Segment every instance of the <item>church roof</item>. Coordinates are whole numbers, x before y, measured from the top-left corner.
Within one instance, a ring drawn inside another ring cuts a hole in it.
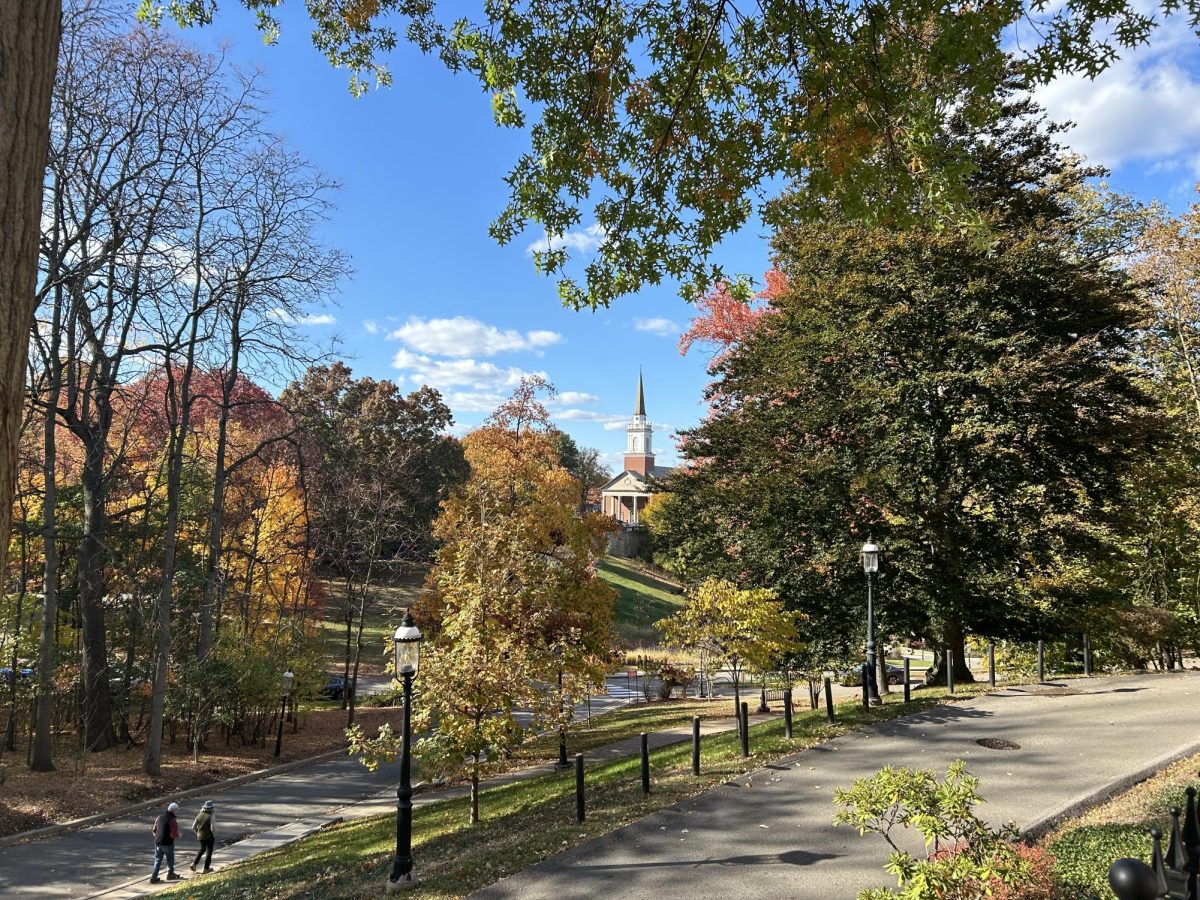
[[[649,487],[646,481],[646,477],[633,470],[625,470],[614,477],[600,489],[602,493],[609,491],[628,478],[649,493]],[[674,467],[662,466],[653,466],[648,474],[650,478],[663,479],[674,471]]]
[[[636,407],[635,411],[635,415],[642,416],[646,415],[644,396],[643,383],[641,371],[639,369],[639,376]]]

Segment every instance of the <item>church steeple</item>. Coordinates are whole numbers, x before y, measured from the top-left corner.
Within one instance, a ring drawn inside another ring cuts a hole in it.
[[[624,461],[624,470],[636,472],[644,476],[650,473],[654,467],[654,457],[652,445],[652,428],[646,414],[642,374],[639,369],[637,397],[635,413],[627,429],[627,448]]]

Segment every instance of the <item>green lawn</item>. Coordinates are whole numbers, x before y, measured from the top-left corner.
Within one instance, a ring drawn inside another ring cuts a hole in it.
[[[414,816],[414,855],[421,884],[412,894],[424,898],[458,898],[549,856],[606,833],[778,758],[862,726],[927,709],[944,699],[944,692],[929,690],[906,706],[893,697],[880,707],[864,710],[856,704],[840,704],[838,725],[827,725],[822,711],[797,713],[793,740],[784,739],[778,720],[751,727],[752,758],[741,759],[735,734],[705,738],[700,778],[690,774],[690,745],[686,743],[652,753],[652,792],[648,798],[641,795],[636,758],[588,769],[587,820],[581,824],[574,821],[573,774],[552,775],[485,791],[481,797],[481,823],[473,828],[467,824],[467,800],[446,801],[417,809]],[[207,878],[194,880],[161,896],[216,900],[220,898],[253,898],[257,900],[370,898],[382,896],[394,845],[395,816],[389,815],[343,824]]]
[[[425,574],[421,573],[373,585],[368,599],[363,634],[364,646],[361,660],[363,673],[377,673],[382,671],[387,653],[391,653],[391,635],[398,624],[403,610],[418,597]],[[335,579],[329,579],[322,582],[327,594],[324,619],[321,623],[322,650],[328,671],[338,673],[342,672],[345,656],[346,626],[340,617],[341,601],[345,591],[344,584]]]
[[[627,646],[657,645],[659,634],[653,623],[679,609],[685,602],[678,585],[650,574],[629,560],[609,556],[601,562],[598,569],[600,576],[617,591],[618,595],[615,605],[614,625],[621,642]]]

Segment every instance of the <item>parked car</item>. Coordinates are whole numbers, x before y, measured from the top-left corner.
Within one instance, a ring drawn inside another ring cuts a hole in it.
[[[8,684],[17,679],[25,680],[30,678],[33,674],[33,668],[24,667],[16,670],[15,676],[12,667],[4,667],[0,669],[0,684]]]
[[[861,672],[861,665],[842,672],[840,676],[840,682],[843,686],[852,687],[858,687],[862,685]],[[888,664],[885,668],[888,685],[904,685],[904,668]]]
[[[324,686],[319,690],[322,696],[335,701],[341,701],[345,693],[345,679],[341,676],[331,675]]]

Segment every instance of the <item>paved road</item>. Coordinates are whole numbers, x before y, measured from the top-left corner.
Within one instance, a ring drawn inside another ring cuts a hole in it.
[[[924,766],[942,770],[954,759],[962,757],[982,780],[983,813],[994,822],[1013,820],[1023,827],[1172,751],[1200,747],[1194,712],[1200,705],[1200,674],[1178,674],[1075,681],[1063,689],[1025,686],[883,724],[824,744],[556,857],[476,894],[481,900],[594,898],[640,900],[647,897],[730,898],[792,898],[796,900],[837,900],[854,897],[864,887],[895,884],[881,869],[888,856],[883,839],[832,826],[832,789],[888,764]],[[1020,743],[1020,750],[992,751],[975,742],[996,737]]]
[[[152,860],[152,845],[147,832],[156,812],[145,811],[66,835],[0,850],[0,897],[86,897],[102,887],[127,880],[144,867],[147,877]],[[211,794],[217,805],[218,837],[222,843],[334,810],[394,788],[399,775],[396,766],[383,766],[371,774],[355,759],[347,757],[313,765]],[[593,698],[593,715],[630,702],[623,678],[611,678],[613,695]],[[202,802],[202,797],[183,802],[180,819],[185,838],[180,847],[177,865],[191,843],[187,828]],[[577,706],[577,717],[586,716],[586,703]]]

